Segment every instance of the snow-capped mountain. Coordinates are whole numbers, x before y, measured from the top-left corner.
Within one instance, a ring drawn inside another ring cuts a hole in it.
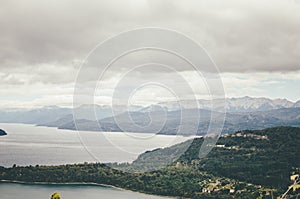
[[[121,114],[122,110],[132,112],[138,112],[142,113],[153,112],[166,112],[177,111],[181,109],[200,109],[211,110],[219,112],[224,112],[224,104],[227,112],[235,113],[239,112],[241,113],[274,110],[284,108],[295,108],[300,107],[300,100],[294,103],[288,100],[283,99],[254,98],[246,96],[247,97],[237,98],[217,99],[214,100],[214,108],[210,100],[196,100],[198,102],[186,100],[178,102],[177,101],[163,102],[145,107],[139,106],[125,107],[121,106],[113,107],[105,105],[82,105],[74,109],[52,106],[31,110],[0,110],[0,122],[28,123],[33,124],[37,124],[49,126],[57,126],[62,123],[67,121],[71,122],[73,118],[72,112],[77,112],[80,117],[76,119],[94,120],[95,116],[100,120],[115,115]],[[113,109],[118,111],[114,113]]]
[[[295,102],[293,107],[298,108],[296,107],[300,107],[300,100],[298,101],[296,103]]]
[[[294,103],[286,99],[276,99],[262,98],[264,97],[259,98],[255,98],[246,96],[246,97],[237,98],[217,99],[214,100],[214,104],[209,100],[203,100],[205,99],[198,100],[198,108],[224,112],[223,111],[224,106],[227,112],[246,112],[263,111],[283,108],[300,107],[300,101]],[[197,108],[194,103],[188,103],[188,101],[184,101],[184,103],[174,102],[164,102],[157,104],[169,110],[177,110],[181,107],[186,109]]]
[[[152,112],[157,111],[157,112],[162,111],[169,111],[170,109],[169,107],[169,109],[166,107],[158,105],[149,105],[151,106],[144,107],[137,111],[141,112],[145,112],[144,113],[148,112]],[[176,107],[176,109],[179,109],[179,107]]]
[[[229,112],[245,112],[262,111],[275,109],[286,108],[290,108],[294,106],[294,103],[285,99],[274,99],[274,100],[267,98],[253,98],[246,96],[247,97],[239,98],[230,98],[226,100],[226,110]]]

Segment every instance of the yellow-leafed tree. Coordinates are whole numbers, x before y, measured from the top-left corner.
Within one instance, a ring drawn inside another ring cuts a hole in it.
[[[51,195],[51,199],[60,199],[60,197],[59,193],[56,192]]]

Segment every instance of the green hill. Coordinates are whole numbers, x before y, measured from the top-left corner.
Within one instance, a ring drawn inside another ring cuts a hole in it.
[[[223,176],[266,186],[284,187],[288,183],[289,175],[292,171],[300,166],[300,160],[299,156],[300,150],[300,128],[294,127],[277,127],[261,130],[252,130],[240,131],[236,133],[222,136],[217,142],[217,146],[211,151],[207,157],[199,159],[199,154],[200,148],[203,142],[203,138],[198,138],[167,148],[154,150],[140,155],[137,160],[125,169],[144,171],[160,167],[166,166],[166,163],[172,163],[179,154],[183,154],[173,165],[177,163],[184,164],[194,167],[202,171],[210,173],[219,176]],[[118,167],[122,168],[122,165]]]

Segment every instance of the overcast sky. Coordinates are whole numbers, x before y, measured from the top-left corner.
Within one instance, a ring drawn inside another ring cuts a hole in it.
[[[300,100],[300,81],[300,1],[294,0],[250,0],[246,1],[238,0],[188,0],[184,1],[164,0],[142,0],[78,1],[64,0],[56,1],[52,0],[44,1],[33,0],[21,1],[10,0],[0,2],[0,107],[36,107],[50,105],[71,106],[75,80],[81,63],[95,46],[107,39],[123,31],[145,27],[158,27],[176,30],[186,35],[202,45],[219,68],[227,97],[249,96],[277,98],[286,98],[293,101]],[[98,92],[96,103],[109,103],[111,94],[120,77],[126,64],[135,64],[132,60],[147,61],[147,56],[140,54],[136,54],[131,61],[113,67],[106,76],[104,92]],[[174,64],[180,65],[178,73],[188,77],[190,84],[197,90],[196,97],[205,98],[207,94],[194,71],[185,66],[178,61]],[[147,92],[143,91],[137,93],[138,98],[167,100],[169,95],[161,88],[148,88]],[[158,70],[152,72],[156,79],[163,78],[172,78],[171,74]]]

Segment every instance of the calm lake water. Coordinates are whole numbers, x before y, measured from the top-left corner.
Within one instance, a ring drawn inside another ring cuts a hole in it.
[[[136,159],[139,154],[149,150],[161,147],[166,147],[186,140],[191,138],[176,136],[169,136],[148,134],[130,133],[122,133],[110,132],[106,133],[94,132],[81,132],[45,127],[37,127],[33,125],[23,124],[0,124],[0,128],[6,131],[8,135],[0,137],[0,165],[9,167],[14,164],[21,165],[56,165],[70,163],[95,162],[130,162]],[[149,198],[158,199],[163,197],[147,195],[133,192],[97,186],[63,185],[27,185],[11,183],[0,183],[0,189],[1,199],[10,199],[31,198],[35,199],[48,198],[55,191],[59,192],[66,199],[79,199],[86,198],[91,199],[108,198],[121,199]]]
[[[190,138],[179,136],[170,136],[149,134],[133,133],[111,132],[80,132],[68,130],[61,130],[56,128],[42,127],[38,127],[33,125],[23,124],[6,124],[0,123],[0,128],[6,131],[8,135],[0,137],[0,165],[8,167],[12,166],[13,164],[22,165],[56,165],[70,163],[97,162],[101,162],[105,163],[110,162],[130,162],[136,159],[138,155],[148,150],[170,146],[180,142],[182,142]]]
[[[11,183],[0,183],[0,189],[1,199],[20,199],[24,198],[41,199],[49,199],[52,193],[59,192],[62,198],[63,199],[108,199],[110,198],[117,199],[162,199],[167,197],[162,197],[142,194],[134,192],[120,190],[112,188],[102,187],[98,186],[78,185],[27,185]]]

